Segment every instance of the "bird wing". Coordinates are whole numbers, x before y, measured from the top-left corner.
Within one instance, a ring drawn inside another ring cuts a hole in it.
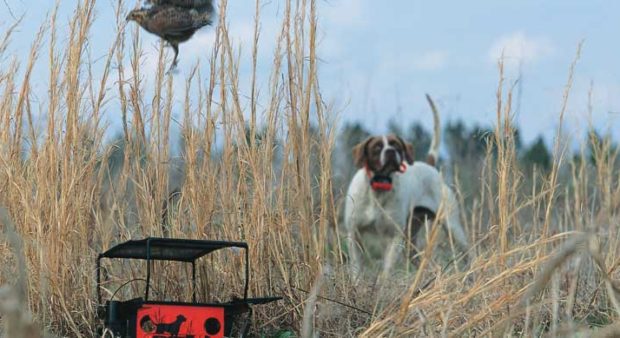
[[[200,9],[204,11],[213,11],[213,0],[147,0],[146,2],[153,5],[157,6],[168,5],[190,9]]]
[[[201,21],[197,21],[191,13],[187,10],[171,6],[156,6],[151,9],[148,22],[149,30],[161,36],[168,36],[178,34],[182,34],[184,35],[190,33],[189,31],[195,30],[203,26]]]

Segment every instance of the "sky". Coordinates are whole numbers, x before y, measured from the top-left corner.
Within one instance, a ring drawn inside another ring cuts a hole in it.
[[[404,126],[416,121],[431,129],[433,119],[423,95],[428,92],[437,100],[443,123],[461,119],[468,125],[492,126],[496,117],[496,91],[499,77],[497,63],[502,54],[505,59],[505,76],[508,84],[520,79],[515,89],[515,117],[525,141],[529,142],[542,133],[549,143],[557,128],[570,66],[575,57],[578,44],[583,40],[583,48],[575,70],[573,86],[569,97],[564,129],[570,134],[582,135],[590,120],[598,130],[620,136],[620,45],[617,37],[620,30],[620,0],[530,0],[508,1],[486,0],[453,1],[393,0],[318,0],[319,40],[319,79],[324,98],[334,105],[339,123],[358,121],[375,133],[384,132],[390,119]],[[53,8],[54,1],[3,0],[0,4],[0,31],[14,22],[13,16],[26,15],[8,51],[25,63],[28,48],[39,25]],[[284,0],[263,1],[259,63],[259,85],[266,94],[275,39],[281,26]],[[230,0],[227,9],[233,43],[241,46],[243,59],[249,59],[253,34],[254,0]],[[193,39],[181,46],[181,58],[175,81],[183,81],[196,60],[205,58],[214,40],[213,28],[200,30]],[[112,19],[115,0],[97,0],[96,20],[91,33],[91,41],[105,41],[99,46],[92,42],[94,58],[105,55],[114,37],[107,18]],[[158,37],[142,34],[147,69],[155,68]],[[75,5],[74,1],[61,1],[58,17],[66,25]],[[34,76],[35,87],[45,88],[44,71]],[[592,115],[588,115],[588,94],[592,87]],[[243,67],[240,76],[249,78],[249,67]],[[139,2],[127,0],[127,9]],[[240,88],[249,92],[248,85]]]

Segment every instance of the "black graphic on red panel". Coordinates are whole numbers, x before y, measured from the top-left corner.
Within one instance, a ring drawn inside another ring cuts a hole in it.
[[[202,337],[216,338],[223,337],[224,329],[224,309],[220,307],[192,306],[182,305],[154,304],[145,304],[138,310],[137,319],[137,338],[163,338],[172,337],[179,338]]]

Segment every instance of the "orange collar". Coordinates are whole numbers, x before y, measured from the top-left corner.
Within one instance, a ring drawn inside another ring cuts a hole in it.
[[[365,170],[368,178],[369,178],[371,187],[374,191],[389,191],[391,190],[393,186],[391,180],[389,177],[387,181],[383,181],[375,180],[375,175],[369,168],[367,164],[364,167]],[[406,172],[407,167],[405,163],[403,162],[400,167],[400,172],[402,173]]]

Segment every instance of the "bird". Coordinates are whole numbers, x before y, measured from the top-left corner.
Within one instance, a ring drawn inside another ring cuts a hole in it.
[[[154,6],[168,5],[190,9],[209,11],[213,12],[213,0],[146,0],[146,4],[156,5]]]
[[[214,9],[212,4],[212,0],[147,0],[152,6],[132,10],[126,17],[127,21],[134,21],[147,31],[160,37],[166,41],[173,49],[175,54],[171,68],[172,70],[177,65],[179,50],[179,44],[188,41],[198,29],[213,23]]]
[[[146,3],[155,6],[172,6],[185,9],[189,11],[193,18],[194,22],[198,23],[205,22],[207,25],[212,23],[213,15],[214,11],[213,0],[146,0]]]

